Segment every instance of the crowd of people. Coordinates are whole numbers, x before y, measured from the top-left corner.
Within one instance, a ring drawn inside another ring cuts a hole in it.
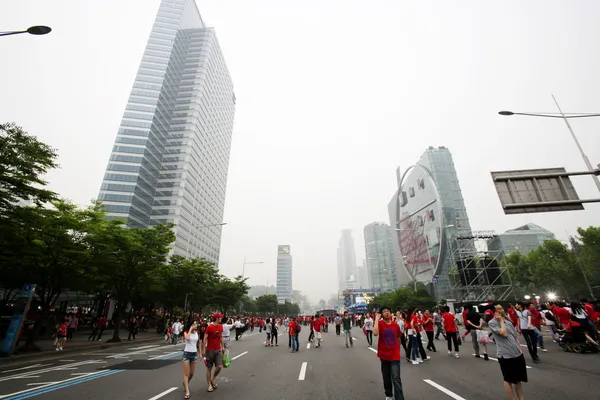
[[[403,348],[406,361],[415,366],[432,359],[426,352],[437,352],[436,341],[445,339],[449,356],[459,359],[460,348],[470,337],[475,357],[489,361],[488,344],[493,341],[496,347],[496,354],[504,380],[504,387],[509,398],[523,399],[523,382],[527,382],[526,362],[521,349],[520,336],[524,339],[534,364],[540,362],[537,350],[546,351],[541,326],[546,326],[554,342],[560,345],[582,340],[597,346],[600,312],[584,299],[581,303],[573,302],[568,306],[563,303],[551,303],[544,305],[529,303],[510,304],[505,312],[503,305],[495,304],[482,314],[475,306],[468,304],[463,305],[459,318],[446,306],[430,310],[409,309],[393,313],[390,307],[382,307],[377,313],[351,314],[347,312],[332,316],[317,315],[308,316],[252,317],[224,317],[220,312],[204,318],[190,316],[184,325],[181,320],[165,321],[165,340],[176,345],[181,341],[185,344],[183,355],[185,398],[189,398],[189,383],[194,375],[196,363],[202,359],[206,367],[207,391],[211,392],[219,388],[216,379],[223,367],[228,365],[231,336],[235,335],[235,340],[243,340],[244,332],[257,330],[265,335],[264,347],[279,347],[279,333],[288,332],[288,348],[294,354],[300,349],[300,333],[304,327],[309,331],[307,340],[319,348],[323,345],[323,333],[327,332],[330,324],[334,324],[336,336],[343,335],[346,349],[354,346],[352,328],[357,327],[363,331],[368,347],[373,346],[373,339],[377,338],[377,354],[380,359],[384,391],[387,399],[404,400],[400,374],[401,348]]]

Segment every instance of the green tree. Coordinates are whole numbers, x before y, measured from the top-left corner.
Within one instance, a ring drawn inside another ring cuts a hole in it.
[[[30,135],[21,128],[13,123],[0,124],[0,215],[13,206],[19,200],[30,200],[39,205],[57,199],[56,194],[45,188],[46,183],[41,177],[51,169],[57,167],[56,161],[57,153],[49,146],[37,140],[34,136]]]
[[[434,298],[430,296],[425,287],[425,286],[419,283],[417,285],[417,291],[414,290],[414,283],[413,283],[389,293],[382,293],[374,297],[370,303],[368,308],[378,308],[382,306],[392,307],[393,311],[411,308],[428,309],[433,308],[436,303]]]
[[[246,295],[242,298],[241,302],[243,313],[253,315],[258,312],[257,311],[257,305],[255,300]]]
[[[600,227],[591,226],[585,229],[578,227],[578,237],[570,239],[577,260],[584,272],[582,272],[582,279],[584,273],[596,298],[600,297]],[[584,292],[588,297],[589,289]]]
[[[55,304],[58,298],[67,288],[71,290],[89,289],[87,275],[90,271],[88,265],[90,260],[89,245],[89,232],[93,231],[103,218],[102,212],[94,205],[87,209],[81,210],[74,205],[62,200],[53,202],[51,207],[21,207],[13,209],[12,218],[13,236],[10,238],[2,237],[3,246],[10,245],[13,259],[4,251],[4,262],[7,258],[9,268],[20,269],[17,277],[27,283],[37,284],[35,295],[42,309],[42,318],[37,320],[25,346],[28,349],[33,349],[41,328],[49,315],[49,311]]]
[[[264,295],[260,296],[255,299],[256,303],[257,311],[263,314],[268,314],[275,313],[277,310],[278,304],[276,295],[272,294],[273,295]]]
[[[139,292],[141,284],[146,281],[147,275],[158,269],[165,263],[170,244],[175,240],[171,225],[160,224],[147,229],[126,227],[122,220],[104,220],[102,225],[89,236],[92,244],[92,258],[99,284],[106,290],[110,292],[116,301],[116,313],[114,334],[111,341],[120,341],[119,335],[121,322],[124,312],[134,293]]]
[[[238,307],[248,292],[249,286],[246,284],[247,278],[237,277],[233,280],[221,275],[216,282],[212,290],[212,304],[218,307],[225,316],[231,308]]]
[[[299,315],[301,312],[299,304],[290,302],[286,300],[284,304],[278,305],[278,314],[281,315]]]

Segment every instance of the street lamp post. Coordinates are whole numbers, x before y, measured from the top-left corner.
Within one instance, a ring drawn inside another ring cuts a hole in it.
[[[261,261],[257,262],[248,262],[246,261],[246,257],[244,257],[244,260],[242,274],[242,278],[246,277],[245,276],[245,267],[246,265],[259,264],[263,264],[265,263]]]
[[[6,36],[26,33],[34,35],[44,35],[50,33],[52,29],[50,27],[44,26],[31,26],[33,27],[29,27],[27,30],[21,31],[14,31],[0,32],[0,36]]]
[[[563,113],[554,95],[551,95],[559,111],[559,114],[551,114],[521,113],[509,111],[499,111],[498,114],[505,116],[511,116],[515,115],[526,116],[550,118],[559,118],[563,119],[588,169],[592,173],[596,171],[590,162],[579,142],[568,120],[574,118],[579,118],[600,117],[600,114],[596,113],[587,113],[567,114]],[[592,178],[598,190],[600,191],[600,181],[596,178],[595,174],[591,174]]]

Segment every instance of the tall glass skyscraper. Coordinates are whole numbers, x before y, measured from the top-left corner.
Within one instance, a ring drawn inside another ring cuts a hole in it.
[[[392,235],[390,226],[384,223],[379,222],[375,222],[364,226],[364,232],[365,250],[367,266],[369,276],[370,288],[384,290],[392,290],[397,288],[398,280],[396,271],[395,258],[393,247]]]
[[[286,301],[291,302],[292,300],[293,287],[292,270],[292,256],[290,252],[290,245],[278,245],[277,266],[277,296],[278,302],[283,303]]]
[[[223,214],[235,107],[235,98],[232,82],[214,30],[205,26],[194,0],[162,0],[122,120],[99,195],[111,219],[122,218],[132,227],[147,227],[159,223],[174,223],[176,238],[172,253],[188,257],[203,257],[212,262],[218,262]]]

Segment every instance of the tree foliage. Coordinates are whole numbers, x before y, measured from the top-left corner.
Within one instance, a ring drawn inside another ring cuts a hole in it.
[[[436,302],[434,298],[430,296],[424,285],[420,283],[417,284],[417,288],[416,292],[414,282],[404,287],[388,293],[382,293],[374,297],[370,303],[368,308],[378,308],[384,306],[391,307],[393,311],[402,310],[413,308],[428,309],[434,307]]]
[[[56,200],[56,194],[45,188],[46,182],[42,179],[43,175],[51,169],[57,167],[56,161],[57,153],[51,147],[25,132],[22,128],[12,123],[0,124],[0,214],[11,208],[20,200],[30,200],[39,205],[49,201]]]

